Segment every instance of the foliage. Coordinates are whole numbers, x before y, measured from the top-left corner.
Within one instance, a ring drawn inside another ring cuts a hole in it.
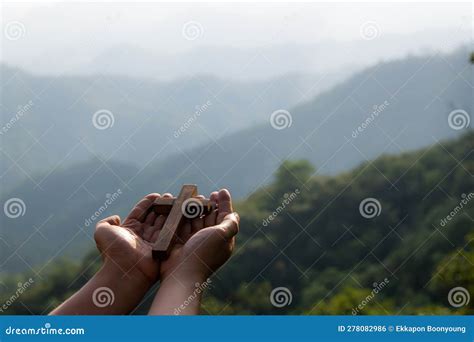
[[[203,303],[203,314],[354,314],[354,308],[361,307],[356,314],[474,314],[473,300],[461,308],[449,306],[447,295],[452,288],[462,286],[474,297],[474,235],[473,231],[474,201],[469,202],[445,224],[440,224],[462,200],[462,194],[470,194],[474,186],[473,131],[454,141],[442,142],[429,148],[396,156],[384,155],[372,162],[367,162],[348,172],[332,177],[313,175],[314,169],[304,161],[284,162],[277,172],[274,183],[257,190],[244,201],[237,204],[242,220],[241,233],[238,239],[236,252],[230,262],[213,277],[213,286],[207,293]],[[84,284],[101,263],[96,252],[92,252],[79,264],[64,260],[47,265],[38,280],[4,311],[8,314],[44,313],[48,311]],[[32,271],[21,275],[4,275],[1,279],[1,302],[6,302],[15,290],[17,283],[35,275]],[[279,309],[271,304],[270,294],[275,287],[286,287],[292,294],[292,303]],[[381,204],[380,214],[372,218],[364,218],[359,211],[359,202],[368,197],[376,198]],[[293,191],[297,186],[301,191],[268,225],[262,224],[263,220],[282,204],[287,193]],[[145,301],[135,313],[145,313],[149,301]],[[386,285],[374,294],[374,285],[382,282]]]
[[[2,226],[0,256],[3,272],[19,272],[44,263],[58,254],[73,258],[81,257],[89,248],[94,225],[85,223],[107,200],[106,195],[121,189],[122,193],[100,217],[112,214],[125,215],[134,201],[152,191],[178,193],[182,183],[197,183],[202,194],[214,191],[217,185],[229,188],[235,198],[243,199],[269,181],[283,159],[306,159],[317,167],[319,175],[335,175],[352,169],[362,161],[374,159],[382,153],[394,153],[428,146],[436,140],[449,139],[462,134],[462,130],[453,130],[448,124],[448,114],[457,108],[472,113],[472,87],[465,81],[473,79],[474,71],[468,61],[471,50],[462,48],[448,55],[408,56],[402,59],[386,61],[358,72],[310,100],[311,94],[303,94],[291,79],[236,84],[225,80],[192,80],[158,84],[152,81],[124,79],[99,79],[89,87],[90,79],[70,77],[52,80],[47,77],[36,77],[8,67],[2,74],[8,83],[2,90],[4,103],[0,107],[0,117],[4,126],[15,115],[4,108],[14,109],[32,99],[28,89],[42,91],[46,84],[53,83],[42,101],[34,101],[34,105],[8,133],[2,135],[2,155],[0,165],[2,177],[1,204],[11,198],[24,199],[28,213],[14,220],[0,215]],[[290,214],[309,215],[313,204],[326,205],[331,197],[349,184],[353,173],[327,179],[320,176],[314,182],[295,182],[294,175],[283,167],[276,183],[250,197],[260,198],[246,207],[247,223],[258,224],[278,206],[283,192],[296,184],[301,192]],[[115,125],[104,131],[95,128],[91,117],[100,107],[110,110],[115,117]],[[377,162],[389,179],[404,167],[408,168],[403,158],[387,158]],[[292,119],[287,128],[278,130],[272,126],[271,113],[280,108],[288,109]],[[225,86],[225,90],[213,104],[189,125],[196,107],[210,99],[208,89],[219,89]],[[374,177],[366,177],[368,182],[378,182],[369,188],[364,182],[362,189],[374,190],[386,185],[386,180],[369,165]],[[413,170],[424,171],[423,181],[436,180],[438,170],[427,166],[422,170],[415,164]],[[310,77],[308,88],[320,90],[334,84],[325,77],[315,86],[316,79]],[[116,101],[124,95],[118,89],[133,89],[136,81],[140,89],[129,94],[124,104]],[[179,101],[163,105],[172,93]],[[174,134],[185,124],[187,128],[177,139]],[[343,195],[346,207],[356,200]],[[331,228],[324,214],[317,218]],[[282,222],[284,215],[275,218],[274,224]],[[40,146],[32,137],[42,137]],[[421,187],[426,185],[411,182],[410,186]],[[254,97],[265,89],[263,98]],[[37,243],[31,236],[39,237],[42,243]],[[381,112],[374,117],[374,106]],[[36,229],[47,221],[38,234]],[[19,185],[18,178],[27,178]]]

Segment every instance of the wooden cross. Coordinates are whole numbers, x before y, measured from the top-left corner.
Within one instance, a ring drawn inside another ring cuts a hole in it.
[[[163,260],[167,259],[178,234],[178,230],[183,224],[186,219],[194,219],[207,214],[216,208],[215,203],[207,199],[203,199],[195,198],[198,194],[197,185],[185,184],[182,188],[177,198],[157,198],[148,211],[144,214],[143,219],[147,216],[149,212],[153,211],[159,215],[168,215],[155,243],[152,250],[152,255],[154,259]]]

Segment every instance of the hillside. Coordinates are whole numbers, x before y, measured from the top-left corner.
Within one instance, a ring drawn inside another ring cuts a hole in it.
[[[220,187],[228,187],[239,197],[246,196],[256,188],[268,182],[272,173],[284,159],[304,158],[316,165],[320,174],[334,174],[351,168],[366,160],[374,159],[384,153],[397,153],[430,145],[439,140],[456,136],[467,130],[453,130],[448,123],[449,113],[455,109],[463,109],[469,114],[473,109],[473,90],[468,81],[473,79],[473,67],[469,63],[469,54],[466,49],[447,56],[437,54],[420,58],[410,57],[400,60],[376,65],[357,74],[345,82],[318,96],[311,101],[288,109],[291,117],[281,122],[283,129],[274,129],[267,114],[267,123],[229,135],[205,145],[172,156],[163,161],[151,163],[133,183],[135,189],[144,189],[150,184],[154,184],[155,188],[176,192],[180,184],[188,182],[198,183],[205,192]],[[353,133],[369,119],[373,119],[362,132]]]
[[[141,165],[151,161],[155,161],[206,142],[265,121],[266,117],[277,108],[289,106],[311,98],[316,94],[327,89],[343,78],[346,74],[326,76],[323,83],[316,84],[323,76],[290,74],[262,81],[244,82],[218,78],[208,75],[194,74],[169,82],[154,81],[146,78],[136,78],[105,75],[100,73],[90,76],[36,76],[0,64],[0,116],[2,153],[0,157],[0,172],[2,184],[10,188],[21,180],[29,180],[31,186],[37,186],[39,173],[45,174],[58,167],[65,167],[97,157]]]
[[[97,159],[59,171],[46,178],[39,188],[35,188],[26,182],[21,186],[16,187],[13,195],[2,199],[6,209],[2,211],[0,242],[0,270],[5,271],[20,271],[49,262],[59,256],[66,255],[73,258],[82,257],[85,250],[89,249],[95,226],[95,222],[87,226],[86,221],[104,206],[108,210],[100,211],[100,217],[112,213],[119,205],[128,205],[128,198],[121,195],[127,192],[127,188],[122,186],[121,179],[133,177],[139,171],[135,167],[119,162],[110,162],[106,165]],[[14,203],[18,204],[17,208],[22,215],[11,217],[7,215],[8,211],[14,213]],[[20,200],[13,200],[9,207],[5,203],[11,198]],[[109,205],[105,203],[113,197],[113,201]]]
[[[159,161],[161,153],[171,153],[172,147],[179,148],[175,141],[197,132],[203,132],[200,125],[205,113],[168,146],[165,142],[168,137],[139,133],[135,139],[140,139],[147,150],[135,151],[136,140],[130,146],[120,137],[108,137],[109,130],[100,131],[92,128],[94,135],[107,142],[105,150],[115,143],[122,150],[90,164],[75,164],[66,168],[77,157],[76,153],[99,154],[94,143],[86,138],[79,143],[72,131],[81,132],[80,124],[65,118],[54,124],[70,126],[70,130],[52,130],[50,143],[54,142],[58,134],[68,135],[59,145],[56,141],[54,148],[66,153],[73,141],[78,145],[72,156],[68,155],[50,167],[46,156],[52,153],[44,140],[27,153],[29,162],[37,159],[39,164],[47,168],[49,172],[31,174],[24,165],[4,165],[10,174],[17,176],[25,171],[31,178],[19,186],[11,186],[11,191],[2,189],[2,204],[11,198],[22,198],[28,206],[27,214],[14,221],[3,215],[1,238],[9,244],[0,250],[2,261],[18,248],[20,256],[15,255],[1,265],[8,271],[23,269],[42,263],[57,253],[70,256],[81,255],[94,227],[87,227],[88,235],[78,234],[78,228],[83,228],[85,219],[95,212],[104,202],[106,194],[121,188],[124,192],[109,210],[123,215],[135,200],[150,192],[176,192],[183,183],[197,183],[202,194],[221,187],[228,187],[236,198],[242,198],[270,182],[272,176],[283,160],[305,158],[316,166],[318,175],[328,175],[342,172],[385,153],[398,153],[433,144],[440,140],[461,134],[469,129],[453,130],[448,123],[449,112],[455,108],[466,108],[467,113],[472,111],[472,89],[466,81],[473,74],[465,50],[449,56],[438,55],[425,58],[413,58],[377,65],[358,74],[346,82],[306,103],[290,109],[292,123],[290,127],[280,130],[274,129],[267,118],[267,123],[219,138],[191,149],[180,149],[173,155]],[[383,109],[368,126],[354,137],[353,132],[370,116],[373,103]],[[43,247],[33,250],[21,245],[24,238],[30,236],[40,239]],[[43,239],[34,228],[46,221],[51,238]],[[40,128],[49,124],[33,116]],[[58,252],[57,247],[69,242],[73,236],[75,240]],[[45,208],[49,198],[55,199],[55,205]],[[18,136],[13,134],[6,134],[13,144]],[[114,163],[115,159],[130,158],[126,163]],[[173,134],[169,127],[161,127],[169,134]],[[142,160],[138,167],[132,166],[136,160]],[[182,93],[193,93],[192,88],[188,88]],[[143,128],[154,130],[152,123]],[[8,184],[6,175],[1,184]],[[212,119],[206,124],[214,125]],[[251,122],[240,122],[244,126]]]
[[[204,303],[204,314],[350,314],[371,292],[377,284],[384,284],[383,289],[356,314],[473,314],[473,303],[456,310],[447,303],[447,292],[455,286],[463,286],[473,294],[474,236],[472,190],[474,186],[474,133],[470,132],[457,140],[437,143],[425,149],[396,156],[383,156],[337,176],[312,176],[312,166],[305,161],[287,161],[278,169],[271,184],[257,190],[237,207],[242,219],[237,250],[230,262],[214,276],[211,290]],[[99,260],[93,251],[81,263],[56,260],[39,272],[42,278],[7,310],[9,314],[45,313],[83,284],[97,267]],[[281,308],[273,307],[269,300],[271,289],[281,286],[287,287],[292,295],[292,303]],[[21,277],[5,276],[0,279],[5,289],[5,295],[14,290],[18,281],[35,275],[28,272]],[[360,208],[360,203],[367,198],[374,198],[380,203],[375,213]],[[470,199],[455,215],[451,214],[463,199]],[[145,313],[149,299],[138,308],[137,313]],[[447,215],[453,215],[448,223],[440,223]]]
[[[348,314],[373,288],[372,284],[389,279],[389,285],[376,300],[384,306],[372,304],[369,312],[381,314],[396,313],[433,313],[435,305],[446,314],[450,312],[446,294],[453,286],[463,286],[474,292],[474,239],[474,206],[472,201],[474,184],[474,132],[452,142],[443,141],[421,150],[396,156],[383,156],[335,177],[318,176],[309,178],[310,170],[303,162],[288,163],[277,172],[275,181],[264,189],[253,193],[238,209],[243,213],[241,247],[232,262],[217,275],[214,296],[221,300],[222,310],[228,300],[232,301],[230,312],[250,311],[260,313],[278,313],[266,302],[268,295],[252,306],[252,301],[266,289],[284,285],[293,291],[294,305],[287,308],[289,312],[319,314]],[[273,214],[286,198],[282,194],[291,193],[300,188],[300,194],[278,215]],[[374,214],[367,209],[364,216],[360,205],[366,198],[374,198],[380,203]],[[463,199],[468,199],[459,212],[456,208]],[[443,219],[456,210],[451,220],[443,223]],[[348,301],[351,306],[340,307],[342,301]],[[274,216],[273,220],[265,224],[269,216]],[[237,290],[232,284],[241,284]]]

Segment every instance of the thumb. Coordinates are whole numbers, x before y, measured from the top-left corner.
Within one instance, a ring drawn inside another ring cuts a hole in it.
[[[112,215],[98,222],[98,225],[104,224],[115,225],[119,226],[121,224],[121,220],[119,216],[117,215]]]
[[[234,212],[225,216],[223,220],[219,225],[224,231],[225,236],[228,240],[229,239],[233,238],[239,231],[239,227],[240,217],[238,213]]]

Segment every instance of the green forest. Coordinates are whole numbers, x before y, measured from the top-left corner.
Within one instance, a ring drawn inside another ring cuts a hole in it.
[[[53,81],[52,77],[45,78],[20,72],[21,79],[14,78],[16,70],[8,68],[5,74],[13,79],[6,88],[4,105],[12,109],[19,103],[28,103],[29,99],[24,83],[37,92],[45,82],[55,84],[48,92],[48,100],[35,103],[8,134],[1,135],[4,155],[0,164],[0,174],[2,181],[1,204],[12,198],[22,198],[27,208],[26,214],[16,219],[1,216],[0,253],[0,273],[20,273],[41,266],[60,255],[79,261],[91,247],[94,225],[86,226],[83,221],[104,204],[105,196],[120,189],[124,192],[103,215],[125,215],[134,201],[151,192],[176,194],[184,183],[197,184],[200,193],[205,194],[222,187],[230,189],[235,200],[245,199],[262,186],[272,181],[272,176],[284,160],[306,160],[316,167],[318,175],[335,176],[353,169],[365,160],[372,160],[383,154],[394,154],[426,147],[434,143],[459,137],[465,130],[454,130],[448,123],[449,113],[457,109],[466,110],[466,117],[472,108],[472,88],[465,80],[473,79],[474,69],[469,62],[471,51],[463,46],[449,54],[413,56],[382,62],[350,75],[343,81],[325,90],[298,103],[284,82],[276,82],[260,105],[245,109],[262,87],[267,89],[268,83],[252,86],[248,83],[229,86],[228,93],[217,101],[199,86],[198,80],[165,84],[159,82],[113,78],[113,82],[127,88],[134,82],[143,83],[139,91],[131,95],[126,108],[116,103],[117,89],[106,80],[96,83],[89,79],[75,77]],[[103,106],[115,113],[115,125],[107,130],[97,130],[92,123],[91,114]],[[272,128],[271,112],[276,108],[289,108],[291,126],[280,130]],[[89,94],[70,115],[63,115],[74,100],[89,83],[93,84]],[[163,101],[174,88],[182,89],[175,98],[184,108],[176,111],[164,105]],[[282,201],[265,188],[265,211],[277,207]],[[190,118],[195,118],[190,128],[176,138],[174,134]],[[278,217],[264,230],[273,234],[282,217]],[[195,117],[195,105],[208,103],[206,111]],[[300,189],[303,195],[294,204],[304,201],[309,185]],[[46,131],[40,146],[30,135],[39,136]],[[17,166],[7,155],[22,157]],[[314,223],[321,229],[322,214]],[[362,124],[369,126],[361,134],[358,130]],[[9,112],[3,112],[5,120],[11,117]],[[142,115],[150,114],[145,125]],[[223,86],[222,81],[211,88]],[[333,189],[331,181],[325,187]],[[205,140],[210,132],[213,139]],[[365,197],[376,197],[367,193]]]
[[[448,294],[453,288],[462,287],[474,296],[474,206],[471,200],[474,187],[474,132],[469,132],[456,140],[436,142],[427,148],[398,155],[383,155],[373,161],[366,161],[350,171],[334,176],[318,175],[317,166],[305,160],[287,160],[281,164],[270,184],[255,190],[249,197],[236,203],[236,207],[241,217],[241,228],[234,257],[215,274],[203,301],[202,314],[222,315],[279,314],[311,315],[474,314],[474,299],[459,308],[449,304]],[[0,302],[8,304],[0,308],[0,314],[46,314],[82,286],[100,266],[101,261],[90,240],[90,252],[81,260],[65,258],[48,263],[39,275],[33,270],[14,275],[4,275],[0,280]],[[273,288],[287,287],[290,298],[282,307],[272,305],[270,298]],[[361,204],[368,196],[380,203],[375,213],[363,214]],[[133,314],[145,314],[158,284],[136,309]]]

